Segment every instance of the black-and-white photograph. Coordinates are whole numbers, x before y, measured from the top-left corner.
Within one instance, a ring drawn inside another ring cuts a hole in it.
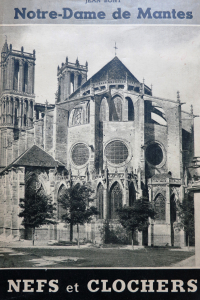
[[[195,267],[195,232],[194,215],[194,198],[198,196],[198,160],[200,140],[198,135],[200,107],[199,102],[200,87],[198,78],[200,74],[200,28],[184,26],[106,26],[35,25],[31,26],[6,26],[0,28],[1,68],[0,137],[0,268],[84,268],[91,267],[116,268]]]

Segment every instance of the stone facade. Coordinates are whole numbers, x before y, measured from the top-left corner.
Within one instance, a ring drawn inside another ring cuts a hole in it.
[[[99,227],[107,220],[116,225],[116,208],[122,205],[130,205],[141,196],[148,196],[157,212],[156,219],[151,221],[148,231],[138,235],[138,243],[146,245],[184,245],[184,233],[175,231],[174,224],[177,220],[176,209],[176,200],[182,200],[187,184],[187,168],[194,155],[194,117],[192,109],[189,113],[182,111],[179,93],[176,101],[153,96],[150,88],[138,80],[116,56],[106,65],[87,81],[88,64],[80,65],[78,60],[74,63],[70,63],[68,59],[57,69],[58,89],[54,105],[35,103],[34,82],[35,50],[32,54],[14,50],[5,43],[1,56],[1,112],[0,116],[1,152],[1,222],[0,229],[2,234],[14,235],[15,230],[20,230],[20,221],[17,215],[19,200],[23,198],[25,179],[28,172],[36,172],[39,180],[48,193],[52,193],[55,204],[64,187],[80,182],[91,182],[96,194],[96,205],[100,214],[92,223],[84,226],[81,230],[81,237],[94,241],[100,242]],[[43,228],[37,233],[41,238],[48,229],[47,239],[53,239],[64,240],[69,239],[69,230],[61,221],[61,209],[58,204],[57,216],[60,221],[54,228]],[[47,164],[25,159],[30,151],[38,151],[47,159]],[[54,161],[48,164],[48,158],[46,154]],[[24,160],[20,159],[21,154]]]

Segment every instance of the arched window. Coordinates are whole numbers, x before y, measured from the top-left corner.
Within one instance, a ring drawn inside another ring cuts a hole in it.
[[[10,103],[11,107],[10,105],[10,111],[13,116],[14,114],[14,105],[13,98],[11,98],[11,105]],[[13,117],[11,122],[13,123]]]
[[[28,110],[29,106],[28,108],[28,102],[29,101],[25,100],[23,106],[24,104],[24,126],[28,125],[27,124]]]
[[[155,219],[158,220],[164,221],[165,219],[165,199],[163,195],[159,193],[156,197],[154,202],[154,206],[156,214]]]
[[[108,106],[107,99],[104,97],[101,102],[100,111],[100,115],[99,119],[101,122],[104,121],[108,121],[108,112],[109,114],[108,110]]]
[[[76,108],[74,111],[72,122],[72,125],[81,125],[82,123],[82,108]]]
[[[120,186],[118,182],[115,182],[112,187],[110,192],[110,196],[108,208],[108,218],[111,219],[116,219],[117,217],[117,213],[116,211],[117,209],[122,207],[122,192]]]
[[[89,101],[85,101],[83,102],[82,102],[75,107],[74,107],[70,113],[69,122],[69,126],[74,126],[78,125],[87,124],[90,122],[90,103]]]
[[[176,220],[176,203],[175,198],[176,200],[175,194],[172,194],[170,198],[170,213],[171,223],[174,223]]]
[[[136,193],[135,189],[134,184],[135,183],[131,182],[129,188],[129,206],[132,206],[134,202],[136,199]]]
[[[65,185],[62,185],[59,190],[58,193],[57,209],[57,217],[60,222],[62,219],[62,214],[63,216],[66,212],[67,211],[63,208],[62,204],[59,201],[63,196],[66,191],[66,189]]]
[[[33,118],[33,102],[31,100],[30,105],[30,117]]]
[[[26,181],[25,190],[25,197],[31,197],[35,196],[36,193],[40,191],[44,192],[44,189],[42,184],[38,177],[38,175],[34,173],[27,173],[25,177],[25,183]]]
[[[71,73],[70,76],[70,90],[72,94],[74,91],[74,73]]]
[[[28,92],[28,66],[27,62],[25,62],[24,67],[24,74],[23,87],[22,88],[23,92]]]
[[[19,111],[18,113],[19,107],[19,101],[17,98],[15,102],[14,113],[14,125],[18,125],[18,117]]]
[[[132,98],[127,97],[129,98],[126,98],[128,102],[128,121],[134,121],[134,108],[133,103],[131,99]]]
[[[122,121],[122,101],[120,97],[118,96],[116,96],[113,100],[112,98],[110,109],[110,121]]]
[[[6,112],[9,113],[10,111],[10,105],[8,99],[8,97],[6,97]]]
[[[27,117],[25,113],[24,115],[24,126],[28,125],[27,124]]]
[[[82,75],[80,73],[78,76],[78,87],[80,87],[82,83]]]
[[[14,90],[18,90],[18,82],[19,68],[19,62],[20,61],[16,60],[14,62],[14,73],[13,88]]]
[[[99,219],[103,219],[103,187],[101,183],[98,187],[97,192],[97,208],[99,212],[99,216],[98,214]]]

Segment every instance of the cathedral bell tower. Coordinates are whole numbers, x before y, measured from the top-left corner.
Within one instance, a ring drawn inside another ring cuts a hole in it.
[[[64,64],[63,62],[60,68],[58,65],[57,73],[58,81],[57,102],[62,102],[66,100],[71,94],[85,82],[87,81],[88,64],[87,61],[85,65],[80,65],[79,62],[78,58],[77,58],[75,63],[72,63],[68,62],[68,57],[66,57],[66,60]]]
[[[18,150],[12,148],[15,140],[16,141],[20,131],[24,131],[25,129],[33,127],[33,113],[35,100],[34,89],[35,57],[35,50],[31,53],[24,52],[24,48],[21,46],[21,51],[13,50],[11,43],[9,48],[6,40],[1,52],[1,65],[0,100],[0,149],[1,153],[0,160],[0,168],[6,167],[12,158],[16,159]],[[8,151],[11,147],[15,156],[8,154]]]

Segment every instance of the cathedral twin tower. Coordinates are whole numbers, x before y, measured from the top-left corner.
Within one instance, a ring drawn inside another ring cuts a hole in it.
[[[13,142],[19,134],[19,130],[34,126],[33,125],[33,113],[35,101],[34,88],[35,53],[35,50],[32,54],[24,52],[23,46],[20,51],[13,50],[11,44],[9,48],[6,40],[1,53],[1,93],[0,112],[1,140],[1,149],[0,164],[1,168],[7,166],[15,156],[19,154],[16,146],[14,151],[17,152],[14,156],[7,157],[7,148],[13,144]]]
[[[35,50],[32,54],[24,52],[23,46],[20,51],[12,50],[12,45],[8,48],[7,42],[5,42],[1,54],[1,94],[3,98],[1,100],[1,124],[18,125],[18,127],[33,126],[33,116],[34,94],[34,81],[35,59]]]

